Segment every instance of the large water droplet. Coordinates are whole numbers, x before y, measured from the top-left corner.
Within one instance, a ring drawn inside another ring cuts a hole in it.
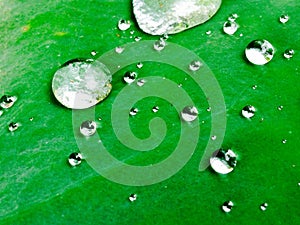
[[[130,28],[131,24],[129,20],[126,20],[123,19],[119,20],[118,24],[118,28],[122,31],[128,30]]]
[[[225,149],[222,149],[215,151],[210,159],[210,164],[213,170],[218,173],[223,174],[227,174],[233,171],[237,163],[237,157],[235,153],[231,150],[230,149],[226,150]]]
[[[192,61],[189,65],[189,69],[192,71],[198,71],[202,65],[202,63],[200,61],[196,60]]]
[[[71,153],[68,159],[69,164],[72,166],[77,166],[81,164],[82,160],[82,155],[79,153]]]
[[[245,106],[242,110],[241,113],[243,117],[248,119],[252,118],[255,114],[256,110],[254,106],[250,105]]]
[[[87,137],[90,136],[94,135],[96,131],[97,127],[97,125],[95,121],[88,121],[90,120],[82,122],[81,126],[80,127],[80,133],[85,136]]]
[[[223,29],[224,33],[229,34],[227,35],[232,35],[238,30],[239,26],[235,21],[226,21],[223,26]]]
[[[136,65],[138,69],[141,69],[143,67],[143,63],[141,62],[140,62]]]
[[[11,133],[12,132],[16,131],[19,127],[21,125],[18,123],[12,122],[8,125],[8,129]]]
[[[255,40],[249,43],[245,51],[246,56],[249,61],[250,62],[256,65],[263,65],[271,61],[275,53],[275,50],[271,43],[266,40],[260,39],[262,40]]]
[[[289,16],[287,15],[281,15],[279,18],[280,23],[283,23],[284,24],[288,22],[289,20]]]
[[[224,202],[222,206],[222,210],[227,213],[229,213],[232,209],[232,208],[234,205],[232,201],[228,201]]]
[[[17,100],[17,98],[18,97],[14,96],[3,95],[0,100],[0,107],[1,107],[5,109],[11,108]]]
[[[186,106],[181,112],[181,117],[183,121],[190,122],[194,121],[198,116],[198,111],[196,107],[194,106]]]
[[[288,49],[284,51],[284,54],[283,54],[286,59],[289,59],[293,57],[295,52],[294,51],[293,49]]]
[[[66,63],[60,68],[55,72],[52,82],[52,89],[55,96],[58,101],[63,105],[68,108],[77,109],[83,109],[91,107],[95,105],[106,98],[110,92],[112,88],[111,84],[112,76],[110,72],[105,65],[98,61],[80,60],[73,60]]]
[[[124,82],[128,84],[130,84],[134,82],[137,77],[137,74],[138,73],[129,71],[125,73],[123,77]]]

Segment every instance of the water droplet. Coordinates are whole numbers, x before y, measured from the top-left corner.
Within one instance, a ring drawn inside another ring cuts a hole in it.
[[[137,36],[138,37],[136,37],[133,39],[137,42],[141,40],[142,38]]]
[[[169,36],[166,32],[164,35],[163,33],[162,39],[164,40],[168,40],[169,38]]]
[[[235,14],[231,14],[228,18],[228,21],[234,22],[238,17],[238,14],[234,13]]]
[[[154,106],[152,109],[152,112],[156,113],[157,111],[158,113],[159,107],[158,106]]]
[[[135,72],[128,71],[124,74],[123,78],[124,82],[128,84],[130,84],[134,82],[137,77],[137,73]]]
[[[224,33],[229,34],[227,35],[232,35],[238,30],[239,26],[235,21],[226,21],[223,26],[223,29]]]
[[[287,15],[281,15],[279,18],[280,23],[284,24],[288,22],[289,20],[289,16]]]
[[[93,50],[93,52],[92,50],[90,54],[92,55],[90,56],[96,56],[97,55],[97,51]]]
[[[4,113],[2,108],[0,106],[0,118],[3,114]]]
[[[280,111],[283,109],[283,106],[281,105],[276,108]]]
[[[82,135],[87,137],[90,136],[94,135],[96,132],[97,126],[96,122],[92,121],[88,121],[90,120],[82,122],[81,126],[80,127],[80,132]]]
[[[267,203],[264,203],[260,205],[260,209],[263,211],[265,211],[267,209],[268,205]]]
[[[211,110],[211,107],[209,107],[205,110],[208,112],[212,111]]]
[[[72,166],[77,166],[81,164],[82,160],[82,155],[79,153],[71,153],[68,159],[69,164]]]
[[[119,46],[115,48],[115,52],[119,54],[121,54],[124,50],[126,48]]]
[[[181,88],[182,86],[181,82],[179,85],[178,83],[178,87]]]
[[[137,84],[137,85],[141,87],[142,86],[144,85],[146,81],[143,79],[138,79]]]
[[[243,117],[248,119],[252,118],[255,114],[256,110],[254,106],[248,105],[246,106],[242,109],[241,113]]]
[[[124,31],[129,29],[131,25],[130,21],[128,20],[121,19],[120,21],[119,19],[118,26],[119,30]]]
[[[202,65],[202,63],[200,61],[196,60],[192,61],[189,65],[189,69],[192,71],[196,71],[199,70]]]
[[[295,52],[294,51],[293,49],[287,49],[286,51],[285,49],[283,56],[287,59],[289,59],[293,57]]]
[[[20,124],[18,123],[11,122],[8,126],[8,128],[10,132],[14,132],[15,131],[19,128]]]
[[[287,142],[286,138],[285,140],[284,138],[282,141],[283,144],[286,144]]]
[[[164,49],[166,45],[166,44],[165,40],[164,40],[160,38],[160,39],[155,42],[154,45],[154,49],[158,51],[160,51]]]
[[[129,201],[132,202],[136,201],[137,199],[137,194],[131,194],[129,197]]]
[[[141,62],[140,62],[136,65],[138,69],[141,69],[143,67],[143,63]]]
[[[254,90],[256,90],[257,89],[257,85],[253,85],[252,88]]]
[[[112,77],[111,73],[105,65],[98,61],[86,60],[71,60],[58,69],[54,75],[52,82],[52,89],[55,96],[58,101],[63,105],[68,108],[77,109],[83,109],[91,107],[95,105],[106,98],[111,91],[112,87],[111,83]]]
[[[234,205],[232,201],[228,201],[224,202],[222,206],[222,210],[227,213],[229,213],[232,209],[232,208]]]
[[[198,116],[198,111],[196,107],[194,106],[187,106],[182,110],[181,115],[181,117],[183,121],[190,122],[194,121]]]
[[[210,159],[210,164],[213,170],[218,173],[223,174],[227,174],[233,171],[233,170],[236,166],[237,162],[237,157],[235,153],[230,149],[226,150],[225,149],[221,149],[214,152]]]
[[[35,119],[32,117],[28,119],[31,121],[33,121]]]
[[[206,35],[210,35],[212,32],[213,31],[210,30],[206,31]]]
[[[250,62],[256,65],[263,65],[271,61],[275,53],[275,50],[271,43],[266,40],[260,39],[262,40],[255,40],[249,43],[245,51],[246,56],[249,61]]]
[[[132,116],[134,116],[138,113],[138,109],[136,108],[131,108],[130,112],[128,113]]]
[[[211,138],[211,140],[216,140],[217,138],[217,136],[213,135]]]
[[[17,98],[18,97],[14,96],[3,95],[0,100],[0,105],[2,108],[7,109],[11,108],[17,100]]]

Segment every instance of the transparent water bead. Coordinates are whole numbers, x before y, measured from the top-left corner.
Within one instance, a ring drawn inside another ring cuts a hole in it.
[[[138,36],[137,36],[133,39],[137,42],[140,41],[142,38]]]
[[[227,213],[229,213],[232,209],[232,208],[234,205],[232,201],[228,201],[224,202],[222,206],[222,210]]]
[[[133,202],[137,200],[137,194],[131,194],[128,199],[129,199],[130,202]]]
[[[145,86],[143,85],[147,82],[143,79],[140,79],[137,81],[137,85],[140,87]]]
[[[159,107],[158,106],[154,106],[152,109],[152,112],[157,113],[159,111]]]
[[[242,110],[241,113],[241,114],[243,117],[248,119],[252,118],[255,114],[256,110],[254,106],[250,105],[245,106]]]
[[[18,123],[12,122],[8,125],[8,129],[11,133],[12,132],[16,131],[19,127],[21,125]]]
[[[234,13],[235,14],[231,14],[228,18],[228,21],[234,22],[238,17],[238,14]]]
[[[105,65],[98,61],[84,60],[73,60],[66,63],[60,68],[55,72],[52,82],[52,90],[57,100],[63,105],[68,108],[77,109],[83,109],[91,107],[95,105],[106,98],[110,92],[112,88],[111,82],[112,76],[110,72]]]
[[[96,133],[97,125],[95,121],[91,121],[90,120],[82,122],[81,126],[80,127],[80,133],[84,136],[88,137],[94,135]]]
[[[194,121],[198,116],[198,111],[196,107],[194,106],[186,106],[181,112],[181,114],[180,114],[183,121],[190,122]]]
[[[260,209],[263,211],[265,211],[267,209],[268,205],[267,203],[264,203],[260,205]]]
[[[137,77],[137,73],[135,72],[128,71],[124,74],[123,79],[123,81],[128,84],[130,84],[134,82]]]
[[[283,144],[286,144],[287,142],[286,138],[285,140],[284,138],[282,141]]]
[[[71,153],[68,159],[69,164],[72,166],[77,166],[81,164],[83,156],[82,158],[82,155],[79,153]]]
[[[93,50],[93,52],[92,50],[90,54],[92,55],[90,56],[96,56],[97,55],[97,51]]]
[[[229,35],[233,35],[238,30],[239,26],[235,21],[226,21],[223,26],[223,29],[224,33],[228,34]]]
[[[288,22],[289,20],[289,16],[287,15],[281,15],[279,18],[280,23],[283,23],[284,24]]]
[[[221,149],[214,152],[210,159],[210,164],[213,170],[218,173],[223,174],[227,174],[233,171],[236,166],[237,162],[237,157],[235,153],[231,150],[230,149],[226,150],[225,149]]]
[[[289,59],[293,57],[295,53],[293,49],[287,49],[286,51],[285,49],[283,56],[287,59]]]
[[[192,61],[189,65],[189,69],[192,71],[198,71],[202,65],[202,63],[200,61],[196,60]]]
[[[119,30],[124,31],[129,29],[131,25],[131,22],[128,20],[121,19],[120,21],[119,19],[118,26]]]
[[[138,113],[138,109],[136,108],[132,108],[129,113],[131,116],[134,116]]]
[[[263,65],[271,61],[275,53],[275,50],[271,43],[266,40],[262,39],[258,40],[255,40],[249,43],[245,51],[245,54],[247,58],[249,61],[250,62],[256,65]]]
[[[17,97],[15,96],[3,95],[0,100],[0,107],[5,108],[3,109],[8,109],[12,107],[17,100]]]
[[[143,63],[141,62],[140,62],[136,65],[138,69],[141,69],[143,67]]]
[[[115,52],[119,54],[120,54],[126,49],[123,47],[119,46],[115,48]]]
[[[166,44],[165,40],[161,39],[157,40],[154,44],[154,46],[153,46],[155,50],[160,51],[164,49],[166,45]]]

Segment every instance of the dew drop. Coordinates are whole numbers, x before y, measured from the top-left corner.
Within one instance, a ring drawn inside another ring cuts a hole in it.
[[[131,108],[129,113],[131,116],[135,116],[138,112],[138,109],[136,108]]]
[[[210,164],[213,170],[218,173],[223,174],[227,174],[233,171],[236,166],[237,162],[237,157],[235,153],[230,149],[226,150],[225,149],[221,149],[214,152],[210,159]]]
[[[238,18],[238,14],[234,13],[235,14],[231,14],[228,18],[228,21],[233,22]]]
[[[192,71],[198,71],[202,65],[202,63],[200,61],[196,60],[192,61],[189,65],[189,69]]]
[[[293,49],[289,49],[285,50],[283,54],[284,58],[289,59],[293,57],[295,53]]]
[[[80,133],[84,136],[88,137],[94,135],[96,133],[97,125],[95,121],[91,121],[90,120],[82,122],[81,126],[80,127]]]
[[[133,202],[137,200],[137,194],[131,194],[128,199],[129,199],[130,202]]]
[[[207,30],[209,31],[206,31],[206,35],[211,35],[212,31],[211,30]]]
[[[19,123],[11,122],[8,126],[9,131],[12,132],[16,131],[18,129],[20,125]]]
[[[143,63],[141,62],[140,62],[136,65],[138,69],[141,69],[143,67]]]
[[[223,29],[224,33],[229,34],[227,35],[232,35],[238,30],[239,26],[235,21],[226,21],[223,26]]]
[[[142,38],[137,36],[138,37],[136,37],[133,39],[137,42],[141,40]]]
[[[153,48],[157,51],[160,51],[164,49],[166,45],[165,39],[164,41],[161,37],[160,39],[155,42],[153,47],[155,47]]]
[[[186,106],[181,112],[181,117],[183,121],[190,122],[194,121],[198,116],[198,111],[196,107],[194,106]]]
[[[164,35],[163,33],[162,39],[164,40],[168,40],[169,38],[169,36],[166,32]]]
[[[139,87],[145,86],[143,85],[147,82],[143,79],[138,79],[137,84]]]
[[[241,114],[243,117],[248,119],[252,118],[255,114],[256,110],[254,106],[248,105],[246,106],[242,109]]]
[[[217,138],[217,136],[213,135],[211,138],[211,140],[216,140]]]
[[[119,30],[124,31],[129,29],[131,25],[130,21],[128,20],[121,19],[120,21],[119,19],[118,26]]]
[[[283,106],[281,105],[276,108],[280,111],[283,110]]]
[[[289,16],[287,15],[281,15],[279,18],[280,23],[284,24],[288,22],[289,20]]]
[[[68,159],[69,164],[72,166],[77,166],[81,164],[82,160],[82,155],[79,153],[71,153]]]
[[[159,111],[159,107],[158,106],[154,106],[152,109],[152,112],[157,113]]]
[[[283,144],[286,144],[287,142],[286,138],[285,140],[284,138],[282,141]]]
[[[31,118],[28,119],[32,122],[34,119],[32,116]]]
[[[245,51],[245,54],[247,58],[249,61],[250,62],[256,65],[263,65],[271,61],[275,53],[275,50],[271,43],[266,40],[262,39],[258,40],[255,40],[249,43]]]
[[[123,81],[128,84],[130,84],[134,82],[137,77],[137,73],[135,72],[128,71],[124,74],[123,79]]]
[[[0,100],[0,107],[5,108],[3,109],[8,109],[12,107],[17,100],[17,98],[18,97],[14,96],[3,95]]]
[[[267,209],[268,205],[267,203],[264,203],[260,205],[260,209],[263,211],[265,211]]]
[[[208,112],[212,111],[211,110],[211,107],[209,107],[205,110]]]
[[[92,55],[90,56],[96,56],[97,55],[97,51],[93,50],[93,52],[92,50],[90,54]]]
[[[234,205],[232,201],[228,201],[224,202],[222,206],[222,210],[227,213],[229,213],[232,209],[232,208]]]
[[[124,50],[126,48],[119,46],[115,48],[115,52],[119,54],[121,54]]]
[[[253,85],[252,88],[254,90],[256,90],[257,89],[257,85]]]

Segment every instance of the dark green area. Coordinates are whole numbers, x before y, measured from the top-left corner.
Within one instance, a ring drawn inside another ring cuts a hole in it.
[[[135,24],[130,1],[125,0],[91,1],[66,0],[56,1],[18,1],[2,0],[0,4],[0,85],[0,94],[14,94],[19,98],[15,106],[4,113],[0,120],[0,175],[0,224],[285,224],[299,224],[300,175],[299,128],[300,91],[299,79],[300,51],[299,42],[300,1],[294,0],[274,0],[224,1],[218,13],[207,23],[170,37],[169,41],[183,46],[195,52],[210,68],[218,80],[226,100],[228,124],[223,146],[234,150],[238,155],[238,163],[234,172],[223,177],[208,169],[203,172],[198,172],[198,165],[209,136],[209,113],[205,111],[208,106],[202,91],[190,80],[184,80],[185,74],[167,65],[144,63],[144,67],[138,70],[132,65],[114,75],[113,91],[107,99],[96,107],[97,116],[102,118],[99,134],[103,142],[115,157],[135,165],[144,165],[157,162],[167,157],[176,144],[180,124],[177,114],[170,104],[160,99],[144,99],[136,103],[141,113],[130,120],[131,128],[138,138],[148,137],[147,123],[155,116],[150,110],[156,104],[161,107],[156,115],[162,117],[171,129],[161,146],[150,153],[137,153],[122,146],[117,140],[110,126],[110,112],[112,103],[124,85],[120,80],[125,70],[137,70],[140,77],[155,76],[164,76],[182,85],[195,101],[200,112],[201,132],[199,144],[193,157],[181,171],[164,182],[145,187],[129,187],[113,183],[101,177],[85,161],[78,168],[70,168],[65,161],[71,152],[78,151],[72,128],[72,112],[58,104],[51,93],[51,79],[57,68],[68,60],[76,58],[89,58],[93,49],[100,55],[118,46],[134,41],[134,36],[140,36],[144,40],[155,40],[159,38],[142,33]],[[244,58],[244,49],[253,39],[268,39],[276,49],[275,58],[265,66],[250,65]],[[238,13],[240,28],[234,36],[223,35],[222,25],[231,13]],[[240,117],[240,110],[250,103],[258,109],[256,116],[250,121]],[[119,19],[129,19],[133,21],[132,29],[122,32],[115,27]],[[220,206],[229,199],[236,204],[229,215],[221,211]],[[293,48],[296,53],[291,60],[283,59],[282,54],[286,48]],[[12,134],[6,127],[12,121],[22,123],[21,128]],[[290,16],[290,22],[280,25],[278,19],[283,12]],[[132,203],[127,200],[130,193],[137,193],[139,199]],[[265,212],[259,210],[259,205],[266,202],[270,205]],[[204,34],[208,29],[212,31],[211,35]],[[136,31],[131,38],[130,30]],[[251,89],[253,85],[257,85],[256,90]],[[283,138],[287,140],[286,144],[282,143]],[[276,108],[282,105],[281,111]]]

